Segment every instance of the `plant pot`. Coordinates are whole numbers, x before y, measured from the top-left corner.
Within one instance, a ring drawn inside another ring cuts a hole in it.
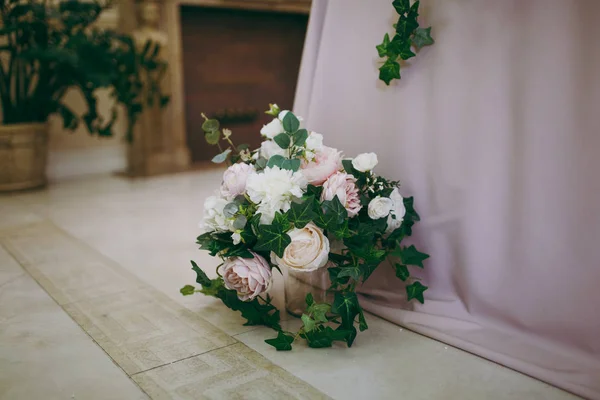
[[[333,294],[325,292],[331,285],[327,266],[313,271],[307,272],[291,268],[287,268],[287,275],[284,280],[285,300],[285,304],[287,312],[294,316],[299,317],[306,312],[307,306],[305,299],[308,293],[311,293],[315,302],[332,304],[333,300]]]
[[[46,185],[46,168],[48,149],[48,129],[46,123],[24,123],[18,124],[0,125],[0,192],[28,189],[40,187]]]

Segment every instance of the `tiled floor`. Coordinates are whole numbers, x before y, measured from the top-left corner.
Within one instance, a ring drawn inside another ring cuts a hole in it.
[[[53,185],[47,190],[0,197],[0,386],[0,399],[132,399],[152,397],[157,399],[240,398],[279,399],[283,398],[396,399],[570,399],[574,396],[513,371],[370,316],[370,329],[360,335],[353,348],[309,349],[298,344],[293,352],[278,353],[262,341],[274,334],[265,328],[244,327],[241,318],[213,299],[200,296],[181,297],[179,288],[195,280],[188,261],[194,259],[204,266],[216,266],[216,260],[197,250],[194,243],[203,200],[220,182],[219,170],[136,180],[108,176]],[[293,318],[285,323],[298,324]]]

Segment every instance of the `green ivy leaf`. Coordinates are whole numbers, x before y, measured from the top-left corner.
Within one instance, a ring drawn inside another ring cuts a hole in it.
[[[361,276],[362,272],[362,271],[359,265],[350,265],[352,266],[341,267],[341,268],[337,276],[339,278],[345,277],[349,277],[355,280],[359,280]]]
[[[378,52],[379,57],[385,57],[387,53],[387,48],[390,42],[389,34],[387,32],[385,35],[382,43],[376,46],[376,48]]]
[[[423,268],[423,260],[429,258],[429,254],[419,252],[414,245],[407,247],[403,247],[399,252],[400,257],[403,263],[402,264],[420,266],[418,267]],[[399,254],[395,251],[395,255]]]
[[[419,281],[415,282],[410,285],[406,286],[407,296],[407,300],[409,301],[413,299],[414,299],[418,300],[422,305],[424,303],[424,299],[423,292],[428,289],[428,287],[423,285],[419,282],[417,282]]]
[[[322,206],[323,212],[326,216],[332,216],[330,224],[328,224],[328,227],[334,225],[339,225],[343,223],[348,217],[347,211],[340,201],[337,195],[330,201],[326,200],[322,202]]]
[[[290,146],[291,142],[291,138],[289,134],[285,133],[281,133],[276,136],[272,139],[279,145],[280,148],[284,149],[288,149]]]
[[[311,331],[315,328],[316,324],[315,320],[313,320],[310,316],[306,314],[302,314],[301,319],[303,323],[303,329],[305,333],[307,333]]]
[[[203,122],[202,127],[202,128],[206,133],[218,131],[220,126],[219,121],[215,119],[208,119]]]
[[[287,213],[288,218],[294,225],[294,227],[300,229],[304,227],[315,218],[315,212],[313,211],[314,205],[314,197],[309,195],[303,202],[299,203],[292,202],[290,209]]]
[[[194,261],[191,261],[192,266],[192,270],[197,273],[196,282],[204,287],[210,287],[212,283],[212,282],[208,277],[198,266]]]
[[[299,129],[298,131],[293,134],[293,142],[295,146],[302,146],[305,144],[306,140],[308,137],[308,131],[305,129]]]
[[[393,0],[392,4],[398,14],[403,14],[409,11],[410,7],[410,0]]]
[[[395,264],[396,276],[403,281],[405,281],[409,278],[410,274],[407,266],[405,265],[399,264],[397,263]]]
[[[379,74],[379,79],[384,81],[388,86],[393,79],[400,79],[400,66],[398,62],[391,59],[388,59],[379,69],[380,73]]]
[[[412,38],[412,42],[415,47],[420,48],[434,44],[434,40],[431,36],[431,27],[423,28],[420,27],[416,29]]]
[[[342,326],[345,328],[353,327],[355,317],[360,312],[360,306],[355,292],[349,292],[345,293],[337,292],[334,295],[334,301],[332,309],[333,312],[340,315],[342,318]]]
[[[205,139],[207,143],[211,145],[215,145],[219,142],[221,134],[219,130],[215,130],[213,131],[209,131],[205,133]]]
[[[359,329],[361,332],[367,330],[368,328],[368,327],[362,308],[359,313]]]
[[[306,305],[310,307],[311,306],[314,304],[314,299],[312,294],[310,293],[308,293],[305,298]]]
[[[185,296],[191,295],[195,293],[195,289],[194,286],[189,285],[185,285],[184,287],[180,289],[180,293]]]
[[[261,225],[259,228],[259,234],[258,241],[255,247],[255,250],[264,251],[273,251],[277,256],[282,257],[285,249],[291,242],[291,239],[287,233],[286,225],[279,224],[275,218],[272,225]],[[287,226],[289,227],[289,222]]]
[[[316,322],[321,322],[325,323],[328,322],[327,315],[331,309],[331,305],[324,303],[313,303],[308,307],[307,311],[312,317]]]
[[[291,112],[287,112],[284,117],[282,121],[282,123],[284,130],[288,133],[293,134],[299,129],[300,123],[296,116]]]
[[[308,184],[306,192],[305,197],[313,196],[316,200],[321,198],[322,190],[323,190],[322,186],[316,186]]]
[[[335,236],[336,238],[341,239],[347,238],[351,236],[351,232],[350,232],[348,224],[348,220],[345,220],[342,224],[338,225],[334,228],[330,230]]]
[[[228,156],[231,152],[231,149],[227,148],[229,149],[227,149],[221,153],[213,157],[211,161],[214,163],[222,163],[226,161]]]
[[[291,224],[288,219],[286,215],[279,212],[276,212],[274,216],[274,220],[273,220],[272,224],[277,225],[282,231],[286,232],[290,230],[291,226]]]
[[[276,348],[277,351],[287,351],[292,350],[292,344],[294,340],[294,337],[290,335],[286,335],[286,334],[280,331],[278,334],[277,338],[264,340],[266,343]]]

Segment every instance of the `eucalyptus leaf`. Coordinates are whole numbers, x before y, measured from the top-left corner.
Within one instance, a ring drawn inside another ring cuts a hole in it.
[[[293,134],[293,144],[296,146],[304,146],[305,142],[308,137],[308,131],[305,129],[299,129],[298,131]]]
[[[288,149],[290,147],[291,141],[290,135],[286,133],[281,133],[274,137],[273,140],[278,144],[280,148],[284,149]]]
[[[227,148],[229,149],[227,149],[221,153],[213,157],[211,161],[214,163],[222,163],[226,161],[228,156],[231,152],[231,149]]]
[[[284,130],[288,133],[292,134],[296,132],[299,128],[300,127],[300,123],[296,116],[291,112],[287,112],[284,117],[282,121],[282,123]]]
[[[205,139],[208,144],[215,145],[219,142],[221,134],[219,130],[213,130],[215,131],[210,131],[205,133]]]
[[[237,213],[239,209],[239,205],[235,202],[230,202],[232,203],[229,203],[224,207],[223,212],[224,216],[228,218],[232,218]]]
[[[233,227],[237,230],[240,230],[245,228],[247,221],[247,217],[243,215],[238,215],[234,221],[233,223]]]
[[[208,119],[204,121],[202,125],[202,129],[207,133],[211,132],[218,131],[220,126],[219,121],[215,119]]]

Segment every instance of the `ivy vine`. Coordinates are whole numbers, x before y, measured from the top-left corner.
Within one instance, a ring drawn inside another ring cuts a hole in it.
[[[416,56],[414,50],[418,52],[422,47],[434,44],[434,40],[431,36],[431,27],[424,28],[420,27],[417,20],[420,2],[417,0],[410,6],[410,0],[395,0],[391,3],[399,16],[397,23],[392,26],[396,29],[392,40],[387,32],[382,43],[376,46],[380,58],[387,58],[384,63],[379,69],[379,79],[389,85],[392,80],[397,79],[401,79],[400,71],[401,67],[398,58],[405,61]]]

